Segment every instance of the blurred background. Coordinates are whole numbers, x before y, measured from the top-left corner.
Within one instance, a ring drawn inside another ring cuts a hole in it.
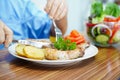
[[[66,33],[66,34],[70,34],[68,33],[73,29],[75,29],[81,32],[85,30],[84,27],[85,29],[85,21],[88,16],[91,2],[93,0],[67,0],[68,10],[68,29]],[[37,7],[43,10],[46,3],[46,0],[32,0],[36,5]],[[41,3],[42,3],[42,5],[38,4]]]
[[[68,29],[66,33],[66,34],[70,34],[68,33],[73,29],[75,29],[79,31],[80,32],[85,32],[85,21],[87,21],[88,15],[89,17],[91,3],[96,0],[65,0],[67,1],[68,9]],[[46,3],[46,0],[32,0],[36,5],[39,9],[43,10]],[[103,2],[104,3],[111,2],[115,2],[119,4],[120,4],[120,0],[97,0]],[[42,3],[42,5],[40,4],[38,3]]]

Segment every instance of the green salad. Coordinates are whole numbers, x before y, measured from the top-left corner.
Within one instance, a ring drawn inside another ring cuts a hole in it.
[[[99,1],[95,1],[91,6],[91,13],[89,17],[88,18],[88,22],[86,23],[87,29],[87,33],[90,38],[96,45],[101,46],[109,46],[113,44],[118,43],[120,42],[120,9],[118,5],[114,3],[108,3],[105,5],[104,5],[100,2]]]

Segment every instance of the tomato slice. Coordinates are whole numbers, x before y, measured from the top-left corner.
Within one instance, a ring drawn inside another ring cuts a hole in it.
[[[109,17],[104,17],[104,22],[117,22],[117,18]]]
[[[112,31],[112,36],[110,38],[109,42],[110,44],[113,43],[113,39],[117,31],[120,30],[120,25],[116,24],[115,25]]]
[[[117,21],[120,21],[120,15],[118,18],[117,16]]]
[[[79,36],[79,32],[76,30],[72,30],[70,34],[70,36],[75,37]]]
[[[77,41],[76,40],[76,44],[84,43],[85,41],[85,39],[81,39]]]
[[[66,40],[70,40],[72,42],[76,42],[74,43],[79,44],[85,42],[85,38],[81,35],[77,37],[72,37],[69,35],[65,37]]]
[[[85,39],[83,35],[81,34],[76,30],[72,30],[69,36],[68,34],[64,39],[69,40],[72,42],[76,42],[74,43],[79,44],[85,42]]]

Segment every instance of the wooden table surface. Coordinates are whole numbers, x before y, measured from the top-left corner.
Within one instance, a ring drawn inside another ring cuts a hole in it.
[[[120,47],[111,47],[109,48],[98,48],[99,50],[98,54],[96,56],[89,59],[83,61],[77,64],[71,66],[59,67],[48,67],[40,66],[40,64],[36,64],[31,62],[19,59],[13,56],[6,50],[0,50],[0,80],[118,80],[120,77]]]

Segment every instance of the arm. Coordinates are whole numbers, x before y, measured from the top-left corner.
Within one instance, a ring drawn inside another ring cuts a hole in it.
[[[46,6],[45,9],[45,10],[52,19],[54,19],[58,27],[61,31],[63,35],[64,35],[67,29],[67,6],[65,0],[46,0],[48,1]],[[54,29],[53,26],[51,31],[55,31],[52,29]],[[53,33],[55,32],[51,32]]]

